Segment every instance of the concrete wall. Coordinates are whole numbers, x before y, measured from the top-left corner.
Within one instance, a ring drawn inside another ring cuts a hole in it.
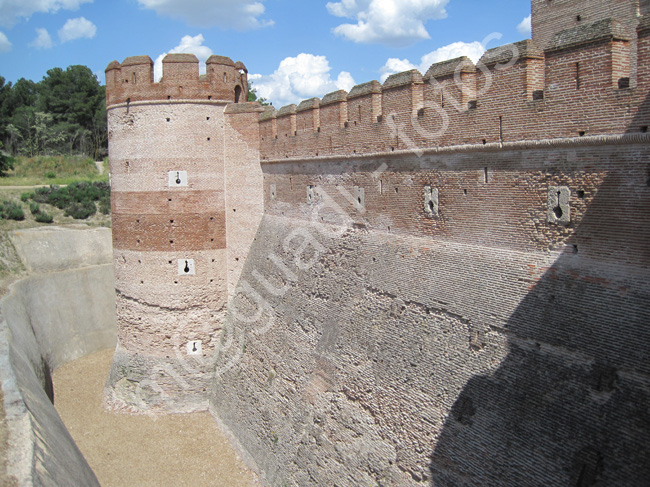
[[[112,258],[110,253],[111,229],[41,228],[13,232],[12,239],[24,264],[32,272],[29,277],[12,285],[9,293],[0,302],[2,321],[0,325],[0,368],[7,433],[7,474],[17,485],[52,486],[70,485],[81,486],[100,485],[67,431],[52,404],[53,395],[51,373],[60,365],[93,352],[115,346],[116,337],[114,284]]]
[[[609,143],[583,140],[527,145],[506,144],[502,150],[474,149],[434,151],[421,157],[405,153],[322,161],[264,163],[265,213],[229,308],[211,399],[212,411],[249,452],[271,485],[496,485],[500,486],[587,485],[642,486],[649,476],[648,415],[650,288],[650,196],[646,161],[650,152],[646,141],[621,138]],[[563,218],[553,213],[561,198]]]

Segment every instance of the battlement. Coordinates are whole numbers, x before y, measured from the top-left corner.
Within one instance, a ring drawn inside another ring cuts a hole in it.
[[[632,30],[628,24],[609,18],[577,25],[553,34],[543,48],[531,39],[488,50],[476,65],[465,56],[432,65],[423,76],[417,69],[392,75],[382,84],[374,81],[354,86],[349,93],[341,90],[277,110],[268,109],[259,118],[262,161],[380,152],[471,144],[501,144],[505,142],[616,134],[647,130],[650,119],[635,117],[644,100],[649,85],[644,71],[648,61],[648,32],[644,18]],[[634,79],[633,61],[639,65],[638,81]]]
[[[106,67],[106,86],[107,106],[137,101],[168,100],[208,100],[232,103],[245,102],[248,91],[247,70],[244,64],[239,61],[235,63],[229,57],[213,55],[206,60],[206,75],[199,75],[199,62],[194,54],[180,53],[170,53],[163,60],[163,76],[159,83],[154,82],[153,61],[149,56],[140,56],[128,57],[121,64],[115,60]]]

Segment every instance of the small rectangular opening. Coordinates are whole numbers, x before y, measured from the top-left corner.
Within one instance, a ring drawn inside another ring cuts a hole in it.
[[[503,142],[503,116],[499,116],[499,136],[500,142]]]
[[[580,72],[580,64],[581,63],[577,62],[575,64],[575,75],[576,89],[580,89],[581,85]]]
[[[477,100],[472,100],[468,102],[468,109],[473,110],[473,109],[477,109]]]
[[[532,99],[535,101],[544,99],[544,91],[542,90],[534,90],[532,94]]]
[[[628,77],[623,77],[618,80],[618,89],[626,89],[630,87],[630,78]]]

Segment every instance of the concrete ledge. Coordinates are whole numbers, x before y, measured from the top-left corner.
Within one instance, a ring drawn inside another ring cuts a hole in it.
[[[7,434],[7,473],[9,481],[21,486],[98,486],[98,482],[54,408],[51,372],[62,364],[98,350],[114,347],[116,339],[114,282],[110,252],[110,229],[52,228],[15,232],[12,239],[26,267],[32,271],[40,272],[12,285],[8,294],[0,300],[1,315],[0,330],[0,379],[2,386]],[[93,266],[87,263],[106,262],[108,255],[108,262]]]
[[[10,237],[23,263],[29,272],[49,272],[86,266],[112,263],[112,253],[111,228],[89,228],[83,225],[76,225],[68,227],[39,227],[11,232]]]

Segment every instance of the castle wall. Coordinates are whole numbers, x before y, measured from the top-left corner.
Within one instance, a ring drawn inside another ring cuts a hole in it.
[[[614,18],[624,23],[633,30],[637,26],[639,9],[639,0],[593,0],[586,2],[578,2],[570,0],[532,0],[532,33],[533,39],[540,47],[545,48],[551,41],[553,37],[557,32],[578,26],[595,22],[607,18]]]
[[[650,427],[644,412],[649,377],[647,319],[649,251],[648,244],[648,81],[640,74],[635,84],[636,60],[647,58],[647,21],[617,22],[594,10],[586,22],[552,34],[544,45],[526,41],[488,51],[477,66],[462,58],[434,65],[422,76],[417,70],[390,76],[383,85],[375,82],[261,115],[259,122],[265,213],[228,310],[210,408],[249,452],[271,485],[614,485],[643,485],[648,451],[645,439]]]
[[[228,294],[230,298],[240,278],[241,272],[263,214],[262,171],[259,162],[259,141],[257,120],[262,109],[258,104],[228,105],[225,111],[225,151],[224,173],[226,228],[224,234],[227,246]]]
[[[548,31],[563,7],[569,13],[579,2],[533,2],[534,39],[489,50],[476,66],[466,57],[435,64],[424,75],[415,70],[390,76],[383,84],[374,81],[274,110],[253,104],[226,104],[228,92],[245,84],[245,69],[219,56],[204,79],[194,75],[194,61],[181,56],[167,59],[168,77],[143,92],[124,81],[135,65],[148,74],[146,58],[130,58],[107,69],[110,129],[119,340],[108,392],[131,407],[180,411],[207,407],[234,435],[272,485],[641,485],[648,476],[648,386],[650,379],[648,320],[650,250],[649,135],[648,20],[636,17],[636,2],[612,1],[602,10],[585,6],[584,19]],[[169,172],[187,166],[188,185],[171,188]],[[195,259],[196,275],[177,277],[187,256]],[[224,83],[223,102],[210,98],[208,83]],[[188,358],[186,345],[202,341],[202,358]]]
[[[382,85],[377,84],[373,93],[350,97],[340,91],[326,95],[320,103],[313,101],[298,113],[298,120],[317,120],[320,125],[313,130],[306,129],[308,122],[301,122],[295,131],[295,114],[286,107],[274,113],[268,113],[260,119],[261,158],[266,160],[366,153],[483,143],[487,144],[518,140],[538,140],[618,133],[633,129],[630,125],[638,122],[644,127],[649,120],[637,118],[637,111],[644,101],[648,88],[648,76],[638,76],[638,83],[633,83],[637,51],[644,53],[644,23],[639,26],[640,43],[637,47],[636,32],[616,20],[604,19],[595,23],[583,25],[558,33],[544,51],[532,41],[525,41],[489,50],[476,67],[466,57],[433,65],[424,77],[416,71],[393,75]],[[351,89],[351,94],[362,91],[364,84]],[[641,74],[646,67],[640,63]]]
[[[264,163],[265,214],[248,257],[237,293],[231,301],[216,369],[212,410],[253,456],[271,485],[579,485],[580,475],[595,476],[605,485],[643,485],[647,472],[647,436],[650,424],[640,410],[646,402],[649,374],[647,321],[650,194],[647,190],[647,138],[530,145],[507,143],[502,149],[470,148],[414,155],[403,152],[372,156]]]

